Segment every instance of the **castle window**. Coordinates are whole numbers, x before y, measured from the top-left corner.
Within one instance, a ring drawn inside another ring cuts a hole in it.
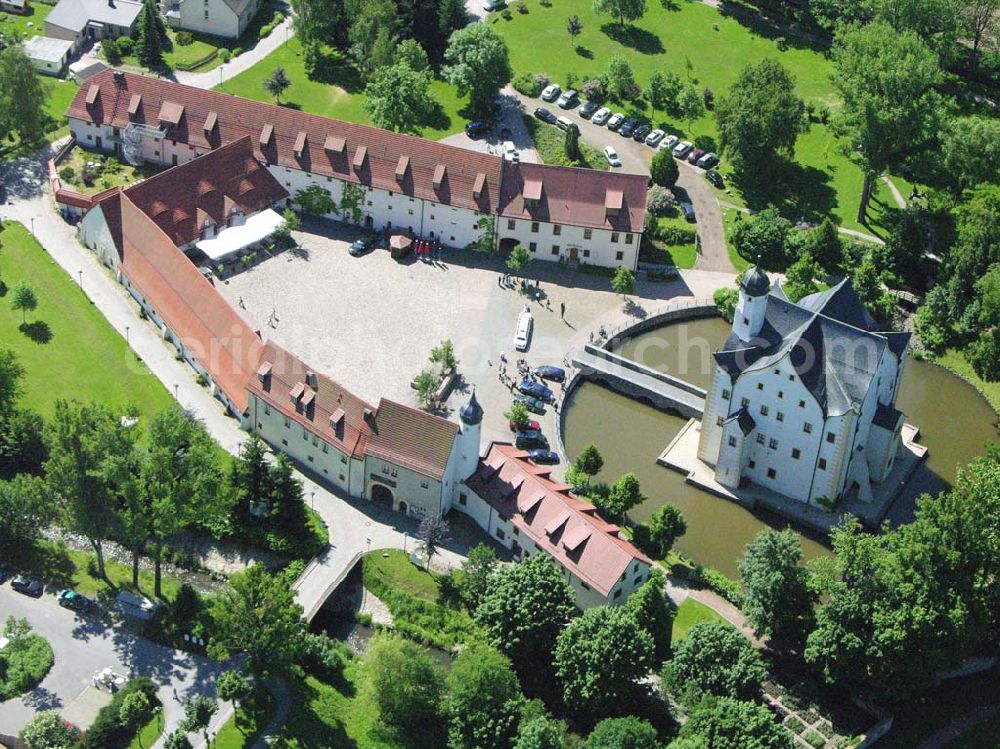
[[[783,391],[779,391],[778,394],[778,398],[781,399],[783,398]]]
[[[561,225],[553,225],[553,236],[557,236],[561,235]]]
[[[516,221],[513,219],[509,219],[507,223],[507,226],[508,230],[514,230],[516,225]]]
[[[805,406],[805,402],[804,400],[800,400],[798,405],[799,405],[800,408],[804,408]]]
[[[768,468],[767,471],[767,477],[770,479],[776,479],[776,470],[772,468]]]
[[[761,382],[757,384],[757,390],[759,391],[763,391],[764,387],[764,386],[762,382]]]
[[[619,240],[619,233],[617,232],[612,232],[611,237],[611,242],[616,244]]]
[[[790,381],[794,381],[794,376],[793,374],[789,374],[788,376],[788,380]]]
[[[284,426],[286,429],[289,428],[290,425],[289,420],[286,416],[284,419]]]
[[[623,260],[624,255],[622,251],[618,251],[617,253],[616,251],[616,260],[620,261]]]
[[[827,432],[826,437],[826,441],[831,444],[835,442],[836,437],[834,433],[832,432]]]
[[[584,232],[584,239],[587,240],[591,240],[592,238],[592,229],[585,229]]]
[[[588,249],[584,249],[583,251],[583,255],[585,258],[589,258],[590,256],[590,250]]]
[[[501,541],[505,539],[505,533],[502,529],[498,528],[496,530],[496,537]]]
[[[460,493],[459,498],[459,504],[463,506],[467,506],[467,495],[464,493]]]
[[[537,243],[535,242],[530,242],[529,245],[529,251],[533,253],[537,251]]]
[[[269,406],[265,405],[264,406],[264,414],[266,415],[270,415],[270,410]]]
[[[827,462],[825,458],[820,458],[818,462],[818,468],[821,470],[826,470],[827,464]]]
[[[796,448],[792,448],[791,454],[792,458],[797,460],[800,459],[801,453],[800,449]]]
[[[742,319],[743,325],[749,326],[749,320],[747,317],[743,317]]]
[[[537,222],[532,222],[531,227],[531,232],[534,233],[538,233],[539,229],[539,223]]]
[[[769,448],[775,451],[778,447],[778,440],[775,438],[771,438],[769,441]]]
[[[806,434],[812,433],[812,424],[808,422],[807,422],[803,424],[803,429]]]
[[[322,451],[324,454],[328,453],[328,445],[325,441],[322,446]]]
[[[722,426],[722,425],[724,421],[724,417],[720,415],[720,416],[717,417],[717,426]]]
[[[614,600],[620,598],[622,594],[622,590],[620,589],[616,590],[613,596]]]
[[[731,393],[729,389],[723,389],[722,394],[722,398],[725,400],[729,400],[731,396]]]
[[[769,412],[769,407],[766,405],[761,405],[760,410],[760,414],[763,416],[767,416]]]
[[[559,255],[560,249],[559,245],[553,245],[552,248],[551,254],[555,256]]]
[[[731,435],[728,439],[728,443],[730,447],[734,447],[734,449],[737,445],[737,440],[735,436]]]
[[[625,239],[625,243],[628,244],[632,244],[634,239],[634,237],[632,233],[626,233]]]
[[[779,423],[784,421],[784,416],[783,412],[778,411],[776,414],[776,419]]]
[[[421,480],[421,488],[426,489],[430,488],[429,487],[429,482],[425,480]]]
[[[749,399],[745,397],[741,399],[741,406],[745,408],[749,406],[750,404]]]
[[[756,442],[759,444],[764,444],[766,439],[765,435],[762,433],[758,433],[756,436]]]
[[[749,460],[748,462],[748,466],[751,470],[755,468],[755,461],[753,460]]]

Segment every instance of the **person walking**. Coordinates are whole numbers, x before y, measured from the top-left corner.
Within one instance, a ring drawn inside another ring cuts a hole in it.
[[[563,320],[565,316],[565,310],[566,306],[564,302],[560,304],[560,315]]]

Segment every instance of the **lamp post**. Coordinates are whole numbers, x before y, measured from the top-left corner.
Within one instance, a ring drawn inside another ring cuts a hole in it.
[[[129,336],[130,326],[126,325],[125,327],[126,337],[126,341],[128,347],[130,345]]]
[[[79,284],[81,289],[83,288],[82,281],[82,270],[81,268],[78,272]]]
[[[34,224],[35,218],[31,216],[30,222],[31,220],[31,233],[34,238],[35,235]]]
[[[179,397],[178,390],[179,386],[176,382],[174,385],[175,395],[175,400],[179,401]]]
[[[368,537],[366,538],[368,553],[370,553],[371,547],[371,539],[372,538]]]
[[[314,509],[314,499],[315,491],[310,491],[310,510]]]

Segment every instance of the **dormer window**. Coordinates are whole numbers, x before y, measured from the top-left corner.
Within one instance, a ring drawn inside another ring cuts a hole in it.
[[[543,189],[543,185],[542,180],[526,180],[524,184],[523,195],[525,206],[530,208],[536,206],[541,200]]]
[[[605,208],[605,213],[606,217],[617,217],[623,206],[623,191],[619,190],[609,190],[606,191]]]
[[[100,86],[96,84],[92,84],[88,90],[86,101],[86,104],[88,108],[92,107],[98,100],[100,92]]]
[[[345,149],[346,143],[344,138],[337,137],[330,135],[325,138],[324,149],[329,153],[342,154]]]
[[[407,171],[409,167],[409,156],[404,155],[399,158],[395,172],[395,177],[397,182],[401,182],[405,179]]]
[[[440,190],[443,184],[446,174],[446,168],[444,164],[438,164],[435,169],[433,177],[433,188],[436,190]]]
[[[269,390],[271,380],[272,364],[269,362],[263,362],[257,370],[257,378],[265,390]]]
[[[473,195],[476,200],[480,199],[486,184],[486,175],[482,172],[478,172],[473,187]]]
[[[259,138],[259,144],[261,148],[267,147],[271,143],[273,136],[273,125],[269,123],[264,125]]]
[[[217,124],[217,113],[214,111],[210,111],[207,116],[204,125],[204,132],[206,136],[211,135]]]
[[[142,103],[142,96],[139,94],[133,94],[130,99],[128,110],[129,117],[133,118],[137,115]]]
[[[293,149],[296,157],[300,159],[302,158],[305,151],[307,140],[307,135],[305,131],[299,131],[295,141]]]
[[[161,106],[158,118],[159,122],[170,126],[177,126],[181,121],[184,111],[184,106],[174,102],[164,101]]]
[[[353,166],[356,171],[360,171],[364,167],[367,157],[367,147],[361,144],[355,153],[353,162]]]

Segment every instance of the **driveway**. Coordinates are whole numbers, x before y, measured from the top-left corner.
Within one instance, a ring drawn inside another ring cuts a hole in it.
[[[728,259],[721,209],[711,186],[703,177],[703,171],[685,162],[678,161],[680,172],[677,185],[687,191],[695,211],[698,231],[701,247],[695,267],[700,270],[733,273],[737,272]],[[601,149],[610,144],[617,150],[622,162],[622,171],[648,176],[650,163],[655,150],[646,145],[620,135],[579,116],[578,108],[570,110],[572,119],[579,125],[581,135],[586,142]],[[528,114],[539,106],[544,106],[555,112],[558,108],[539,99],[524,96],[508,85],[502,93],[519,100]]]
[[[80,616],[59,606],[51,593],[35,599],[18,594],[6,584],[0,587],[0,610],[5,618],[9,615],[28,620],[36,633],[44,637],[54,649],[54,665],[39,686],[19,698],[0,703],[0,732],[16,734],[38,710],[51,709],[63,712],[87,690],[95,673],[107,666],[124,675],[151,677],[159,686],[158,695],[163,703],[167,730],[173,730],[183,717],[182,701],[195,694],[214,695],[214,683],[224,665],[205,658],[175,650],[150,642],[122,628],[111,628],[99,620]]]
[[[497,98],[500,110],[496,119],[486,136],[478,139],[469,138],[463,131],[443,138],[440,142],[468,150],[497,155],[503,155],[502,142],[509,139],[518,151],[520,161],[532,163],[540,163],[541,159],[536,149],[522,117],[521,103],[516,97],[503,93]]]

